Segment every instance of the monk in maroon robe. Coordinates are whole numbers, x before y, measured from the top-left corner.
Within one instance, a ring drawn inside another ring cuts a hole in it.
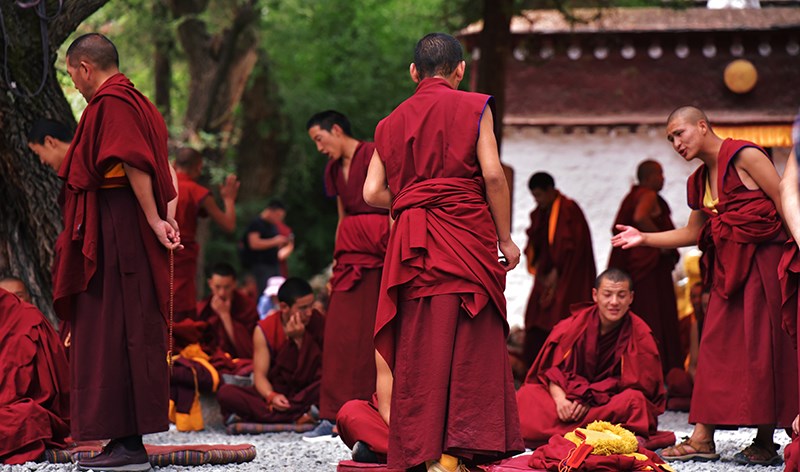
[[[735,461],[747,464],[773,464],[781,461],[772,440],[775,427],[788,427],[797,412],[797,364],[789,336],[781,330],[781,292],[776,273],[786,235],[780,220],[779,177],[768,155],[754,143],[729,139],[723,140],[714,133],[705,114],[695,107],[681,107],[671,114],[667,123],[667,139],[685,160],[700,159],[703,163],[688,180],[688,203],[692,209],[687,226],[667,232],[643,233],[632,227],[619,225],[621,232],[612,238],[612,244],[626,248],[643,245],[661,248],[672,248],[697,243],[703,254],[701,261],[706,289],[711,292],[705,317],[689,417],[689,421],[696,424],[691,437],[679,445],[664,450],[662,455],[666,460],[718,459],[713,438],[715,426],[757,426],[758,432],[753,444],[734,456]]]
[[[199,217],[210,217],[220,228],[229,233],[234,232],[236,221],[235,200],[238,193],[239,183],[234,175],[228,175],[220,189],[220,195],[224,204],[224,210],[220,209],[210,191],[195,181],[202,174],[203,158],[199,151],[184,146],[177,151],[174,165],[177,177],[179,194],[175,218],[179,226],[184,249],[174,255],[174,290],[175,294],[174,303],[175,319],[179,321],[183,319],[196,317],[197,293],[196,280],[198,259],[200,255],[200,247],[196,238]]]
[[[794,342],[797,350],[798,332],[798,316],[800,312],[798,305],[800,301],[798,294],[800,286],[800,249],[798,245],[800,238],[800,194],[797,156],[800,156],[800,114],[795,119],[793,131],[794,146],[788,159],[780,185],[781,200],[785,225],[791,234],[791,238],[785,245],[778,271],[780,279],[783,298],[783,325],[784,329]],[[795,417],[792,426],[793,432],[792,443],[785,448],[784,453],[786,463],[785,472],[797,472],[800,466],[800,417]]]
[[[375,372],[373,335],[380,283],[389,230],[388,210],[369,206],[363,199],[363,188],[370,160],[375,148],[373,143],[360,141],[352,137],[349,119],[333,109],[315,114],[309,120],[307,126],[309,135],[316,144],[318,151],[328,156],[329,160],[325,173],[325,186],[328,197],[336,196],[339,219],[335,240],[333,273],[330,282],[330,298],[326,314],[326,329],[320,405],[321,422],[318,431],[308,433],[308,437],[328,433],[342,404],[353,399],[369,400],[375,390]]]
[[[112,439],[100,455],[79,462],[80,469],[104,470],[121,466],[133,471],[151,468],[140,436],[168,429],[168,407],[167,324],[169,292],[169,250],[180,249],[179,235],[173,217],[177,192],[168,161],[166,125],[155,107],[118,70],[118,57],[114,45],[104,36],[92,33],[77,38],[67,50],[66,65],[74,84],[88,102],[59,175],[66,181],[59,199],[64,217],[64,229],[56,242],[54,266],[54,306],[59,317],[71,319],[70,375],[71,432],[75,440]]]
[[[666,400],[663,375],[660,368],[659,353],[650,328],[644,321],[628,309],[634,299],[630,276],[619,269],[610,268],[599,276],[592,294],[594,302],[573,306],[572,315],[555,326],[529,372],[525,383],[517,392],[521,430],[527,447],[534,448],[546,443],[552,435],[562,435],[596,420],[619,424],[645,440],[657,431],[657,418],[664,410]]]
[[[226,263],[217,263],[209,271],[210,276],[207,280],[211,295],[203,300],[197,303],[197,320],[207,324],[204,335],[200,341],[204,351],[213,357],[224,357],[230,359],[252,359],[254,350],[252,333],[259,320],[259,316],[254,302],[236,289],[236,273],[232,266]]]
[[[608,266],[621,269],[631,275],[637,295],[631,306],[631,310],[641,317],[651,328],[659,349],[664,374],[675,368],[682,368],[684,356],[681,356],[680,336],[677,303],[673,286],[672,271],[680,256],[676,249],[666,250],[648,247],[639,247],[628,250],[613,248],[610,255]],[[648,160],[642,162],[637,169],[638,184],[633,186],[623,200],[613,226],[620,225],[634,226],[641,231],[668,231],[675,228],[670,216],[670,209],[667,203],[658,193],[664,186],[663,170],[659,162]],[[619,231],[612,229],[614,234]]]
[[[505,271],[519,264],[519,250],[510,237],[509,193],[493,133],[492,97],[456,90],[466,70],[460,42],[447,34],[433,33],[418,41],[410,74],[418,84],[416,92],[376,127],[376,146],[363,192],[367,203],[392,210],[394,221],[389,239],[376,318],[375,341],[378,352],[391,368],[394,378],[391,399],[379,397],[379,405],[390,405],[388,467],[407,468],[427,463],[428,470],[447,471],[460,467],[459,461],[479,462],[505,456],[522,449],[512,376],[504,340],[508,334],[504,294]],[[498,260],[498,248],[505,258],[505,268]]]
[[[0,330],[3,340],[0,344],[0,424],[0,464],[20,464],[39,459],[47,448],[64,449],[67,445],[66,439],[69,435],[69,389],[67,360],[58,335],[41,312],[33,306],[0,287]]]
[[[308,282],[298,278],[288,278],[278,291],[279,310],[260,321],[253,333],[253,343],[255,347],[253,362],[254,387],[244,387],[227,384],[219,389],[217,396],[223,415],[228,418],[235,414],[239,421],[266,423],[284,423],[296,421],[306,413],[312,405],[318,404],[322,363],[324,318],[312,308],[315,296]]]
[[[548,173],[540,172],[531,176],[528,186],[538,206],[530,215],[531,223],[527,231],[528,241],[525,251],[529,272],[536,276],[525,314],[525,342],[523,350],[523,361],[530,366],[553,327],[559,321],[569,316],[569,307],[574,303],[590,301],[596,272],[590,231],[584,215],[577,203],[562,194],[556,189],[554,179]]]

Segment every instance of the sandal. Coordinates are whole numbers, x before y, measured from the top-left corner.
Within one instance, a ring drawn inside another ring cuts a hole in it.
[[[713,440],[704,442],[693,440],[689,438],[685,438],[680,444],[662,449],[659,455],[664,461],[688,461],[692,460],[701,461],[714,461],[719,460],[720,455],[715,452],[715,446]]]
[[[737,463],[745,465],[778,465],[784,462],[778,453],[779,444],[772,444],[772,448],[759,444],[754,441],[751,445],[747,447],[733,456],[733,460]]]

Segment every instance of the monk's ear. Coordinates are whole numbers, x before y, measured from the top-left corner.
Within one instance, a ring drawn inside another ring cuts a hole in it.
[[[43,144],[47,147],[54,148],[56,145],[56,140],[52,137],[48,135],[44,137]]]
[[[279,304],[279,309],[283,312],[288,312],[290,309],[291,308],[286,302],[280,301]]]
[[[706,135],[709,129],[708,124],[705,120],[701,120],[697,123],[697,127],[701,130],[701,134]]]
[[[411,63],[409,67],[409,72],[412,79],[415,83],[419,83],[420,81],[419,74],[415,64]]]
[[[459,82],[462,80],[465,74],[466,64],[466,62],[462,60],[459,64],[455,70],[456,74],[456,77]]]
[[[595,303],[599,302],[598,301],[597,293],[597,289],[596,288],[592,288],[592,298]]]

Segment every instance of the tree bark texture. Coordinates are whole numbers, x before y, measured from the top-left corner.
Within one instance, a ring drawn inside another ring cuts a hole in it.
[[[50,50],[43,51],[40,36],[41,21],[34,9],[22,9],[10,0],[0,2],[8,42],[0,51],[1,57],[8,53],[8,66],[6,73],[0,74],[0,121],[3,131],[0,135],[0,245],[0,272],[18,277],[26,282],[34,302],[51,321],[56,321],[52,307],[51,271],[54,243],[63,223],[56,200],[62,184],[52,170],[39,162],[35,154],[27,147],[27,134],[33,122],[38,118],[45,117],[62,122],[75,129],[74,117],[55,76],[54,65],[58,48],[83,20],[105,4],[109,0],[85,0],[64,2],[62,11],[53,19],[46,23]],[[29,96],[39,87],[45,61],[50,69],[41,92],[35,96]],[[50,9],[48,15],[54,14],[55,2],[46,2]],[[17,95],[12,89],[12,84],[16,84]]]
[[[267,197],[273,192],[276,179],[288,152],[288,127],[281,113],[277,87],[271,75],[270,62],[265,52],[260,51],[258,62],[250,82],[250,86],[245,90],[242,102],[240,130],[241,134],[237,148],[237,173],[241,182],[240,198]]]
[[[258,43],[255,27],[258,16],[255,0],[239,3],[230,27],[214,35],[209,33],[205,23],[195,15],[184,18],[178,27],[178,38],[189,65],[190,77],[188,105],[184,119],[186,138],[190,138],[200,131],[222,135],[220,146],[223,150],[229,142],[233,128],[235,106],[240,100],[250,74],[257,60],[256,50]],[[207,7],[207,2],[172,1],[173,15],[180,17],[186,10],[195,13]]]
[[[495,96],[496,112],[494,117],[495,131],[499,149],[501,149],[504,111],[506,72],[506,61],[512,51],[512,38],[510,27],[514,7],[513,0],[484,0],[483,18],[484,26],[480,34],[479,41],[480,57],[478,65],[477,91]]]

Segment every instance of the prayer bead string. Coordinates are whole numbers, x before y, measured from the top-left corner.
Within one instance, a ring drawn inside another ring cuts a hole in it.
[[[171,374],[173,362],[173,327],[174,305],[174,250],[170,248],[169,253],[169,327],[168,351],[167,355],[168,364]]]

